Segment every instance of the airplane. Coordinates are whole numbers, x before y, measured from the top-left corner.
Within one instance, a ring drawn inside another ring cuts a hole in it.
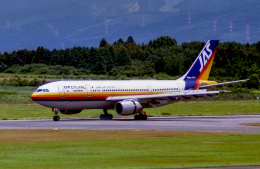
[[[219,40],[209,40],[205,45],[187,72],[182,76],[175,80],[62,80],[46,83],[38,87],[35,92],[31,95],[31,99],[40,105],[51,108],[55,114],[53,118],[54,122],[61,120],[57,113],[67,114],[67,115],[79,113],[84,109],[103,109],[104,114],[99,115],[101,120],[112,120],[113,116],[106,111],[109,109],[114,109],[117,114],[125,116],[137,114],[134,117],[135,120],[147,120],[146,112],[143,111],[144,108],[154,108],[182,101],[190,101],[195,100],[200,97],[209,97],[214,96],[220,93],[228,92],[230,91],[208,90],[206,88],[248,81],[249,79],[240,80],[218,83],[217,82],[208,80],[209,75],[216,52]]]

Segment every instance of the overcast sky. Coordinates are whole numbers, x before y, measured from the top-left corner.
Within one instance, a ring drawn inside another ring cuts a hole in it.
[[[260,4],[259,0],[155,0],[151,1],[147,0],[87,0],[83,1],[77,0],[2,0],[0,3],[0,34],[1,38],[0,43],[1,48],[0,52],[11,51],[25,48],[30,49],[35,49],[39,46],[43,46],[50,49],[57,48],[57,49],[78,46],[98,47],[98,42],[104,37],[111,43],[121,38],[125,39],[129,36],[133,36],[138,43],[143,43],[163,35],[168,35],[176,38],[178,42],[189,41],[205,41],[210,38],[217,38],[221,40],[236,40],[240,42],[246,42],[247,25],[248,23],[252,43],[259,40],[260,25],[258,16]]]

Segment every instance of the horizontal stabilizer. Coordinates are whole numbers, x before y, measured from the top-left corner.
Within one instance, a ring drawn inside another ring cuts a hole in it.
[[[245,82],[251,79],[242,79],[244,80],[240,80],[230,81],[224,82],[211,84],[200,86],[198,87],[201,89],[210,87],[214,87],[219,86],[231,84],[243,82]]]

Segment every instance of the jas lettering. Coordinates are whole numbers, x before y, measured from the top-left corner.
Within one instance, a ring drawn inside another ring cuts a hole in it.
[[[201,72],[203,69],[205,65],[206,65],[212,54],[212,50],[208,47],[210,47],[210,42],[202,52],[200,56],[199,57],[200,67],[199,71]]]

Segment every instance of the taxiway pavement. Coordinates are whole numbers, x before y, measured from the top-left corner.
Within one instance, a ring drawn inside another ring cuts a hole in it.
[[[193,132],[211,132],[234,133],[251,133],[260,134],[260,127],[252,127],[245,124],[252,123],[260,123],[260,115],[249,115],[239,116],[235,116],[212,116],[204,117],[206,116],[192,117],[156,117],[150,118],[146,121],[136,121],[128,118],[126,119],[121,118],[119,119],[114,119],[109,121],[96,119],[69,119],[71,120],[62,119],[57,122],[50,120],[0,120],[0,130],[7,129],[7,130],[18,129],[46,129],[77,130],[135,130],[158,131],[180,131],[184,132],[188,131]]]

